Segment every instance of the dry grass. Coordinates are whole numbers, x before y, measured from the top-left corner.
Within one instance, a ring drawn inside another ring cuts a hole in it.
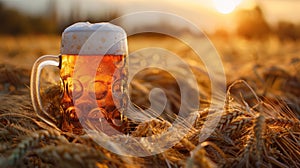
[[[229,75],[226,106],[214,109],[208,109],[209,97],[204,97],[200,100],[202,105],[200,109],[193,113],[198,116],[191,130],[185,135],[183,139],[170,149],[160,154],[143,158],[125,157],[112,153],[95,143],[90,137],[54,130],[38,118],[35,114],[32,107],[29,94],[29,69],[2,64],[0,66],[0,163],[1,167],[283,167],[300,167],[300,99],[300,77],[297,69],[291,69],[299,67],[299,57],[286,56],[288,65],[283,63],[278,66],[272,63],[266,64],[251,62],[235,65],[243,69],[239,72],[230,71],[229,66],[233,66],[237,62],[226,63],[226,70]],[[150,90],[155,86],[163,87],[170,101],[162,116],[145,123],[130,123],[127,133],[133,136],[140,137],[159,135],[172,126],[172,118],[176,117],[180,102],[178,90],[175,80],[170,78],[167,73],[159,73],[155,70],[149,69],[136,77],[131,89],[132,100],[141,107],[149,105],[147,98]],[[200,131],[206,119],[212,111],[222,115],[217,127],[205,142],[199,142]],[[56,119],[60,119],[55,100],[55,91],[59,91],[59,86],[51,85],[45,90],[46,96],[53,103],[47,108],[57,115]],[[146,148],[151,150],[152,146],[146,142],[127,142],[132,144],[131,149]],[[201,88],[206,88],[209,82],[205,76],[198,76],[203,81],[198,81]],[[230,59],[225,55],[231,52],[243,55],[240,51],[233,52],[233,49],[223,48],[224,59]],[[256,49],[258,54],[268,54],[268,58],[281,52],[268,51],[260,52],[260,49]],[[285,50],[293,44],[281,47]],[[185,129],[186,123],[182,122],[182,129]],[[126,136],[120,136],[115,138],[126,139]],[[240,72],[248,70],[245,76]],[[209,87],[204,95],[209,95]],[[235,46],[234,51],[240,47]],[[272,57],[273,61],[278,57]],[[269,42],[273,44],[278,42]],[[255,47],[259,47],[258,43]],[[146,74],[147,78],[143,78]]]

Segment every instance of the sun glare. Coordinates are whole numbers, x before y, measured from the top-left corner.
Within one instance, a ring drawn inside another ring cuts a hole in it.
[[[235,8],[240,4],[242,0],[213,0],[214,5],[217,11],[223,14],[228,14],[234,11]]]

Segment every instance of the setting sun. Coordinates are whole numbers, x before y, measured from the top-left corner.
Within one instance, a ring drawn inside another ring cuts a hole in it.
[[[213,0],[214,5],[217,11],[223,14],[227,14],[232,12],[241,2],[243,0]]]

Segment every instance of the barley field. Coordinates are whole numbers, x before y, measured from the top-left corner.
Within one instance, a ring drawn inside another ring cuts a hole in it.
[[[298,41],[282,41],[275,37],[271,37],[261,40],[249,40],[235,36],[226,38],[211,36],[210,39],[220,55],[226,75],[226,94],[225,105],[218,108],[210,108],[210,101],[211,83],[201,60],[197,60],[194,52],[187,46],[171,38],[146,35],[134,36],[129,38],[129,52],[133,52],[139,49],[154,45],[171,51],[175,53],[188,63],[197,79],[197,84],[202,95],[199,101],[201,105],[198,110],[186,112],[197,116],[195,123],[188,123],[193,126],[184,137],[171,148],[159,154],[145,157],[126,157],[113,153],[99,145],[90,137],[54,129],[38,118],[33,109],[30,98],[29,80],[32,65],[39,56],[49,54],[58,55],[60,50],[60,36],[35,36],[1,36],[0,38],[0,167],[135,167],[261,167],[300,167],[300,50]],[[169,105],[165,110],[163,115],[147,122],[142,123],[129,121],[126,131],[126,135],[116,135],[117,138],[126,140],[126,136],[143,137],[158,136],[172,126],[172,122],[180,107],[180,92],[175,80],[168,73],[154,69],[148,69],[137,74],[130,85],[130,91],[131,101],[142,108],[149,107],[148,97],[151,90],[156,87],[162,88],[165,92]],[[47,110],[52,114],[60,115],[58,107],[60,86],[54,81],[46,81],[50,78],[56,79],[57,71],[53,72],[52,68],[43,74],[43,99],[48,103]],[[200,132],[207,118],[215,114],[221,114],[220,119],[212,134],[204,142],[199,142]],[[151,143],[144,141],[129,142],[131,150],[144,149],[153,150]],[[186,77],[182,76],[178,79],[184,82]]]

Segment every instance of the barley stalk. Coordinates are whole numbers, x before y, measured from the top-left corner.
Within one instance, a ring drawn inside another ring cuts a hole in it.
[[[81,144],[62,144],[58,146],[50,145],[49,145],[36,150],[35,152],[36,152],[42,157],[50,157],[54,159],[55,160],[60,162],[60,165],[63,165],[68,167],[72,166],[73,167],[95,167],[97,162],[98,163],[103,163],[104,160],[108,165],[108,163],[112,164],[121,165],[121,163],[116,160],[113,160],[105,156],[101,151],[93,149],[89,147],[87,147]]]
[[[37,145],[43,140],[48,138],[53,139],[58,139],[64,142],[66,140],[64,137],[60,136],[60,133],[54,130],[42,130],[32,134],[31,136],[26,139],[22,140],[22,141],[7,159],[3,160],[0,161],[0,165],[1,165],[4,167],[12,166],[17,164],[20,159],[33,147]]]
[[[286,127],[299,127],[300,123],[299,121],[294,120],[287,118],[283,118],[279,117],[277,118],[271,117],[273,118],[266,118],[266,121],[265,121],[268,126],[277,126],[285,128]]]
[[[231,136],[237,134],[241,134],[241,132],[240,132],[243,128],[247,128],[248,126],[252,124],[252,118],[250,117],[246,117],[248,118],[239,118],[236,120],[230,123],[230,125],[226,127],[228,129],[224,129],[224,132],[226,136]]]
[[[263,148],[264,142],[263,138],[262,137],[264,132],[263,132],[265,128],[265,118],[260,112],[257,118],[256,116],[256,120],[254,124],[254,133],[255,139],[256,145],[255,143],[256,149],[256,155],[257,159],[255,164],[258,168],[259,167],[261,166],[262,158],[262,154],[261,152]]]
[[[233,111],[229,111],[231,110],[227,111],[226,112],[224,115],[222,115],[220,120],[217,126],[217,128],[221,129],[221,130],[225,129],[230,125],[233,120],[240,116],[244,115],[244,112],[235,110]]]

